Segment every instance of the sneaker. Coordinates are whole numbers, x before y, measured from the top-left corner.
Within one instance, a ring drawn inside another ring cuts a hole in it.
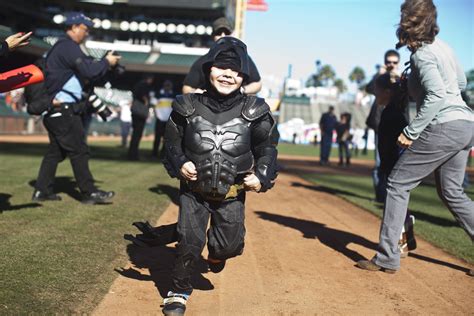
[[[32,197],[32,201],[38,202],[47,201],[61,201],[62,199],[59,195],[52,193],[54,194],[50,194],[44,193],[38,190],[35,190]]]
[[[398,270],[385,268],[378,265],[371,260],[361,260],[357,262],[356,266],[359,268],[370,271],[380,271],[391,274],[397,273],[395,272]]]
[[[167,295],[167,299],[166,297],[163,302],[163,307],[162,311],[164,315],[173,316],[179,316],[184,315],[186,308],[186,304],[189,297],[189,295],[185,294],[175,293],[171,291],[169,291]]]
[[[410,215],[405,225],[406,239],[407,247],[409,251],[415,250],[417,247],[417,245],[414,233],[414,229],[415,217],[412,215]]]
[[[115,193],[112,191],[106,191],[98,190],[94,192],[89,194],[84,194],[81,202],[84,204],[99,204],[108,202],[108,201],[114,197]]]
[[[415,217],[411,214],[407,219],[404,225],[401,237],[399,241],[399,247],[402,258],[404,253],[406,258],[408,252],[416,249],[417,245],[414,233],[414,227]]]
[[[404,246],[400,244],[399,243],[400,258],[407,258],[408,256],[408,250],[406,248],[406,243]]]
[[[225,260],[219,260],[208,257],[207,261],[208,265],[210,271],[214,273],[218,273],[222,271],[224,269],[226,262]]]

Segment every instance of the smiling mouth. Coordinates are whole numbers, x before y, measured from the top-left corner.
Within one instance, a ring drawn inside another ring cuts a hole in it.
[[[218,80],[219,84],[226,86],[229,86],[234,85],[234,82],[223,80]]]

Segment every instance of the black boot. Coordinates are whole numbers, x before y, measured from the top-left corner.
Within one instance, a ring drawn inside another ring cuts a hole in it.
[[[62,200],[60,196],[56,194],[52,193],[45,193],[38,190],[35,190],[32,197],[32,201],[38,202],[47,201],[60,201]]]

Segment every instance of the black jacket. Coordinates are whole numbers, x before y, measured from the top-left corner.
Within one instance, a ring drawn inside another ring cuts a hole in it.
[[[386,106],[381,115],[380,123],[378,129],[378,149],[381,161],[380,168],[382,172],[388,176],[395,165],[400,155],[401,149],[397,144],[397,140],[400,134],[408,124],[408,120],[406,112],[399,109],[396,105],[392,103]]]
[[[78,44],[68,37],[61,39],[52,47],[48,53],[46,61],[45,84],[49,96],[52,98],[59,92],[67,81],[75,74],[79,80],[83,85],[84,80],[96,80],[104,76],[107,72],[109,68],[109,64],[105,58],[99,61],[95,60],[84,53]]]
[[[0,42],[0,57],[4,57],[8,55],[9,50],[8,45],[6,41],[2,41],[4,42]]]

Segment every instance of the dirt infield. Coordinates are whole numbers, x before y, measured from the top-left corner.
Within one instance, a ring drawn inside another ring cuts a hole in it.
[[[221,274],[197,273],[193,279],[195,290],[189,301],[187,315],[259,315],[388,314],[431,314],[472,315],[474,308],[474,278],[466,276],[468,265],[419,239],[417,252],[402,261],[402,269],[394,275],[364,271],[354,267],[356,260],[372,257],[378,239],[379,219],[365,211],[333,195],[313,190],[312,185],[284,171],[280,176],[275,189],[265,194],[248,194],[246,217],[247,234],[245,251],[242,256],[230,260]],[[100,305],[94,310],[94,315],[160,315],[160,305],[169,285],[169,276],[174,254],[173,247],[141,248],[129,245],[127,251],[130,257],[130,263],[118,269],[118,276]],[[177,215],[177,205],[171,204],[160,220],[159,224],[175,222]],[[284,156],[285,171],[301,169],[301,161]]]

